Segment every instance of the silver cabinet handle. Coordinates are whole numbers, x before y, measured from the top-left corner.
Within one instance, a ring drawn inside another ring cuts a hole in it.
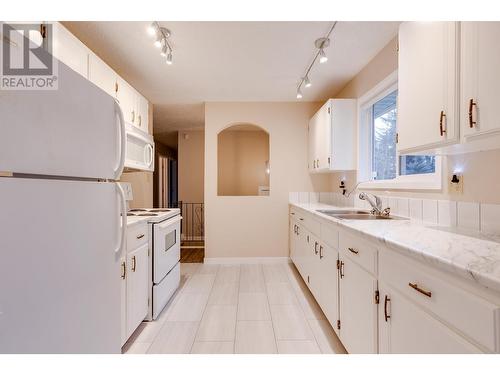
[[[146,235],[142,234],[140,234],[135,237],[138,239],[140,239],[144,237]]]
[[[360,253],[359,252],[359,251],[351,247],[348,248],[348,249],[351,253],[356,254]]]
[[[126,275],[126,266],[125,262],[122,262],[121,265],[121,278],[124,279],[125,279]]]
[[[319,256],[321,260],[323,257],[323,247],[324,246],[320,245]]]
[[[136,258],[134,255],[132,258],[132,271],[135,272],[136,270]]]
[[[318,248],[317,250],[318,243],[316,240],[315,242],[314,251],[316,256],[318,253]]]

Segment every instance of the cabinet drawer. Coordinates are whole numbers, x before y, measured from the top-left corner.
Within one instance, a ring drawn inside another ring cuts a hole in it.
[[[339,232],[337,228],[332,224],[325,223],[321,223],[321,233],[320,237],[322,241],[323,242],[334,249],[338,249],[339,243]]]
[[[339,234],[339,248],[341,256],[346,256],[353,260],[356,263],[372,274],[376,274],[377,266],[377,249],[367,241],[341,231]]]
[[[396,289],[409,298],[461,332],[479,344],[492,351],[500,352],[499,344],[500,331],[498,323],[500,316],[500,310],[498,306],[440,277],[434,271],[423,265],[412,260],[385,250],[379,255],[379,278]]]
[[[313,234],[318,237],[320,236],[320,223],[318,220],[314,219],[313,215],[310,214],[302,210],[298,209],[292,207],[290,210],[290,214],[296,219],[298,224],[306,228]]]
[[[148,242],[148,227],[147,223],[140,223],[127,228],[127,251],[130,251],[136,249],[144,244]]]

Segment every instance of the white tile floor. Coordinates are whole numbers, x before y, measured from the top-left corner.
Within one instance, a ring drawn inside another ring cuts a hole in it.
[[[220,354],[239,353],[320,354],[345,353],[345,350],[295,268],[292,264],[264,264],[220,265],[192,264],[181,264],[182,279],[180,288],[157,320],[153,322],[143,322],[125,345],[123,351],[127,354],[159,353],[164,354],[194,353],[199,354],[215,353]]]

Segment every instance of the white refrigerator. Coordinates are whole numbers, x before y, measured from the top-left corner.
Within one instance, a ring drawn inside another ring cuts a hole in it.
[[[62,63],[59,63],[58,89],[53,91],[0,91],[0,353],[120,353],[120,258],[125,250],[126,208],[123,193],[116,182],[122,173],[125,153],[125,126],[120,108],[113,98]]]

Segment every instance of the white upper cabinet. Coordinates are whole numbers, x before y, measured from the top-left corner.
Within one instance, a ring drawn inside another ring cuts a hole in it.
[[[123,113],[124,118],[125,122],[135,125],[137,113],[136,108],[136,92],[125,80],[120,77],[117,78],[116,92],[116,96],[118,100]]]
[[[93,53],[89,53],[89,77],[90,81],[110,95],[116,97],[117,74],[103,61],[99,57]]]
[[[53,56],[68,66],[72,69],[86,78],[88,78],[88,61],[90,50],[77,38],[60,23],[52,23],[53,40],[52,38],[53,46]]]
[[[148,132],[149,107],[149,105],[148,100],[138,93],[136,97],[137,103],[137,111],[136,126],[140,128],[142,131]]]
[[[472,139],[479,135],[483,136],[500,131],[500,117],[498,113],[498,103],[500,103],[500,49],[497,42],[500,38],[500,22],[461,22],[461,29],[461,86],[461,97],[460,101],[463,135],[466,140]]]
[[[326,102],[310,120],[308,128],[308,143],[309,147],[308,154],[308,166],[311,173],[325,172],[356,169],[355,121],[356,115],[356,101],[353,99],[331,99]]]
[[[458,81],[457,45],[459,24],[455,22],[404,22],[399,27],[398,107],[398,151],[402,153],[408,153],[430,149],[457,142],[459,138],[457,97]]]

